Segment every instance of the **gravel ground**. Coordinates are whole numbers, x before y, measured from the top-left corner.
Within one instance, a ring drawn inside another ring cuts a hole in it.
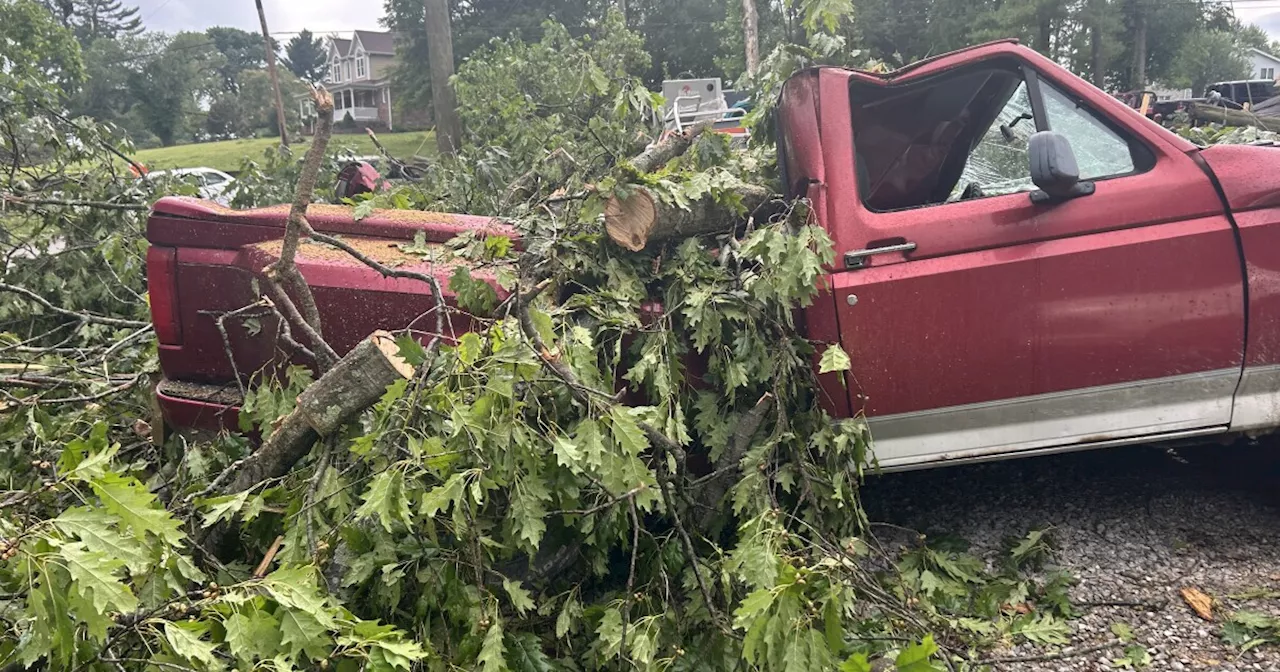
[[[1184,448],[1173,451],[1152,447],[1111,450],[873,477],[863,492],[871,519],[920,530],[951,533],[969,540],[975,553],[996,553],[1005,538],[1052,525],[1060,563],[1070,568],[1080,581],[1071,594],[1083,614],[1071,623],[1075,650],[1114,640],[1109,628],[1115,622],[1127,623],[1155,660],[1149,670],[1280,671],[1280,647],[1267,647],[1242,654],[1221,643],[1222,614],[1242,608],[1280,615],[1280,598],[1246,596],[1269,589],[1280,596],[1280,441],[1271,439],[1262,444]],[[1112,670],[1120,649],[1057,660],[996,665],[993,670],[1044,671]],[[1178,596],[1182,587],[1195,587],[1215,598],[1215,623],[1199,619]],[[1046,650],[1024,645],[994,655],[1013,658],[1043,654]]]

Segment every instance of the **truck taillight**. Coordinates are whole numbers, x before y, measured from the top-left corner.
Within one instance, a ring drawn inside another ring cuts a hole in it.
[[[177,290],[177,250],[173,248],[153,247],[148,248],[147,259],[147,270],[149,299],[152,318],[158,340],[161,344],[174,345],[181,344],[182,339]]]

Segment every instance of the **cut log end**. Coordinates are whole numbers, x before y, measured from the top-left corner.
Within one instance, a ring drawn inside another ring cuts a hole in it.
[[[642,190],[638,190],[624,199],[614,195],[608,199],[605,209],[606,230],[611,239],[619,245],[633,252],[643,251],[653,230],[656,217],[656,208],[650,195]]]
[[[388,362],[395,371],[405,379],[411,379],[415,374],[415,368],[400,356],[400,349],[393,335],[385,331],[376,331],[369,337],[386,358]]]

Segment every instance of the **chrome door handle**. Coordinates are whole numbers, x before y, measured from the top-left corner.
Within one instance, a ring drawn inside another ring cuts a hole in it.
[[[871,257],[883,254],[898,253],[908,253],[917,249],[917,244],[910,242],[847,252],[844,257],[846,269],[853,270],[864,268]]]

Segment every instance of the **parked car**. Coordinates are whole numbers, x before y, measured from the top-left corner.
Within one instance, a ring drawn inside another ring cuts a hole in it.
[[[155,171],[148,173],[149,178],[163,177],[167,176],[193,184],[202,198],[224,205],[228,205],[234,193],[236,180],[230,175],[217,169],[204,167]]]
[[[851,373],[821,375],[826,409],[839,420],[867,417],[880,465],[895,470],[1158,441],[1265,433],[1280,423],[1280,149],[1254,146],[1196,147],[1037,53],[1014,42],[999,42],[940,56],[888,74],[818,67],[797,72],[784,86],[779,108],[779,162],[791,198],[809,198],[817,220],[833,238],[839,262],[828,270],[824,293],[802,316],[810,339],[840,345],[853,356]],[[151,304],[164,378],[156,393],[167,424],[176,428],[235,427],[238,385],[212,315],[254,302],[253,274],[273,262],[286,215],[280,208],[233,213],[179,198],[157,202],[148,226]],[[343,353],[375,329],[401,329],[432,307],[431,290],[421,282],[384,277],[354,261],[304,245],[297,262],[313,287],[326,334]],[[389,253],[418,236],[438,246],[466,229],[514,237],[515,231],[495,219],[430,213],[375,213],[356,223],[349,209],[325,206],[311,213],[311,226]],[[233,332],[230,347],[242,373],[267,366],[274,356],[273,328]],[[407,258],[403,265],[447,279],[452,269]],[[470,326],[459,316],[452,327],[460,333]]]

